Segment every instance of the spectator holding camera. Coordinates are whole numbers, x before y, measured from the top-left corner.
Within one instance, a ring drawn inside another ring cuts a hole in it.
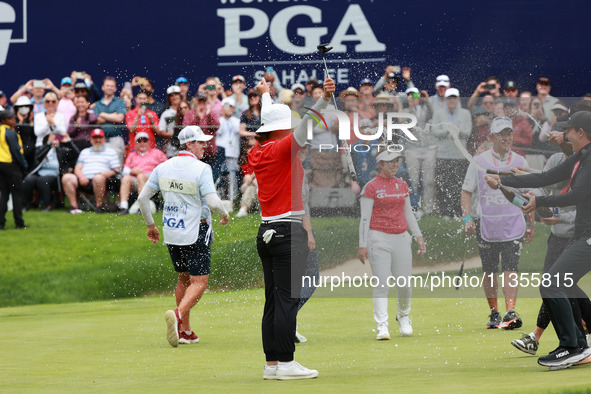
[[[101,99],[101,94],[98,88],[94,83],[91,76],[84,71],[72,71],[70,76],[74,88],[75,96],[82,94],[88,95],[91,103],[93,103]]]
[[[386,67],[384,75],[379,79],[374,88],[375,95],[381,94],[381,93],[399,97],[403,105],[406,105],[406,95],[403,90],[400,92],[396,90],[400,87],[400,79],[396,73],[400,71],[400,67],[396,68],[395,66],[390,65]],[[406,83],[406,88],[411,88],[415,86],[411,80],[411,67],[404,67],[402,70],[402,77]]]
[[[67,121],[62,113],[57,112],[58,96],[53,92],[48,92],[43,99],[43,105],[46,111],[37,113],[34,118],[34,131],[37,138],[36,143],[36,147],[40,147],[43,143],[44,137],[51,133],[56,134],[63,135],[67,134]]]
[[[217,77],[208,77],[205,83],[199,87],[199,92],[205,94],[207,99],[206,101],[208,110],[212,115],[218,119],[222,116],[222,105],[221,101],[218,96],[224,95],[222,85]]]
[[[74,104],[73,100],[75,96],[71,77],[64,77],[61,81],[60,96],[59,94],[60,99],[57,108],[57,112],[62,113],[67,121],[69,121],[76,111],[76,108]]]
[[[68,133],[72,139],[73,143],[80,151],[91,146],[90,139],[91,132],[95,127],[98,117],[90,107],[90,99],[88,95],[84,94],[75,98],[76,111],[69,121]]]
[[[207,141],[203,157],[201,160],[212,167],[212,171],[214,182],[217,180],[224,158],[221,157],[216,160],[218,153],[218,148],[216,142],[216,132],[220,125],[219,117],[216,116],[211,112],[212,108],[208,103],[208,96],[199,92],[196,98],[196,106],[194,109],[186,111],[183,120],[183,126],[198,125],[205,134],[213,136],[213,138]]]
[[[147,108],[148,102],[148,92],[142,89],[139,89],[136,95],[136,107],[132,110],[127,112],[125,119],[127,127],[129,131],[129,151],[135,149],[135,137],[137,133],[144,132],[149,135],[150,143],[150,148],[156,148],[156,142],[155,138],[159,133],[158,124],[159,126],[159,119],[157,114],[153,111]]]
[[[29,99],[33,105],[33,110],[35,115],[39,113],[45,111],[44,104],[44,100],[45,90],[51,90],[59,99],[60,92],[50,80],[47,78],[43,80],[29,80],[26,84],[22,86],[11,96],[10,100],[13,104],[17,101],[19,97],[26,94],[29,90],[33,96]]]
[[[470,111],[472,111],[476,105],[479,97],[484,94],[490,94],[493,98],[497,98],[501,96],[500,91],[501,86],[498,78],[494,76],[489,76],[485,82],[481,82],[476,88],[468,101],[467,106]]]

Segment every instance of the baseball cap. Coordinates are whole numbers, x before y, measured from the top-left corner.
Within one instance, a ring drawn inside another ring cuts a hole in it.
[[[180,144],[185,144],[192,141],[203,141],[203,142],[211,140],[214,137],[211,135],[206,135],[199,126],[188,126],[183,129],[179,133],[178,137]]]
[[[565,128],[573,127],[578,130],[578,129],[582,129],[586,132],[591,132],[591,111],[578,111],[569,117],[568,121],[564,122],[560,122],[556,123],[556,126],[562,128],[567,129]]]
[[[562,103],[560,102],[556,102],[551,108],[551,110],[562,110],[568,112],[568,108]]]
[[[262,133],[278,130],[290,130],[298,125],[302,120],[295,118],[292,119],[292,112],[288,105],[282,104],[268,104],[262,106],[261,115],[261,127],[255,132]]]
[[[347,89],[341,92],[339,96],[342,98],[345,97],[349,96],[353,96],[358,97],[359,95],[358,90],[353,87],[348,87]]]
[[[227,97],[222,100],[222,106],[229,105],[233,107],[235,107],[235,101],[234,97]]]
[[[207,101],[207,95],[204,93],[200,92],[196,94],[195,98],[199,101]]]
[[[61,85],[69,84],[72,85],[73,83],[73,81],[71,77],[65,77],[61,79]]]
[[[245,83],[245,79],[244,76],[240,75],[236,75],[232,77],[232,83],[234,83],[236,81],[240,81],[244,83]]]
[[[248,90],[247,96],[250,97],[255,96],[259,96],[258,92],[254,89],[252,88]]]
[[[138,132],[135,137],[135,141],[137,141],[142,138],[145,138],[149,140],[149,136],[148,133],[144,132]]]
[[[436,87],[442,86],[449,87],[450,85],[449,77],[446,75],[440,75],[436,77]]]
[[[514,81],[510,80],[506,82],[504,86],[504,90],[508,90],[517,89],[517,87]]]
[[[494,118],[491,124],[490,129],[490,134],[495,134],[499,133],[508,128],[512,131],[513,131],[513,124],[511,119],[507,117],[496,117],[498,118]]]
[[[93,129],[91,133],[91,138],[94,137],[105,137],[105,134],[103,130],[99,128],[95,128],[97,129]]]
[[[1,90],[0,91],[0,97],[5,97],[5,93]]]
[[[83,81],[79,81],[75,83],[74,88],[75,89],[88,89],[87,85]]]
[[[376,157],[376,161],[378,162],[383,161],[388,162],[403,156],[402,152],[391,152],[387,150],[385,150],[377,155]]]
[[[28,97],[24,96],[20,96],[14,105],[14,107],[29,106],[33,107],[33,104]]]
[[[450,88],[446,90],[444,96],[446,97],[444,98],[453,97],[460,97],[460,94],[458,89],[456,88]]]
[[[17,116],[15,115],[14,111],[11,109],[9,109],[7,110],[0,111],[0,120],[5,119],[9,119]]]
[[[416,87],[412,87],[407,89],[406,88],[405,94],[414,93],[419,93],[419,91]]]
[[[176,85],[172,85],[167,88],[167,95],[175,94],[176,93],[180,94],[181,92],[181,91],[180,87]]]
[[[176,79],[176,84],[183,83],[188,83],[188,82],[187,78],[183,77],[180,77]]]
[[[296,83],[291,86],[290,90],[295,91],[296,89],[300,89],[304,92],[306,91],[305,86],[300,83]]]
[[[394,73],[390,73],[387,75],[387,79],[390,79],[395,80],[395,81],[398,85],[399,81],[399,79],[397,75]]]
[[[359,86],[368,85],[372,85],[373,87],[373,83],[372,80],[368,78],[365,78],[360,81]]]

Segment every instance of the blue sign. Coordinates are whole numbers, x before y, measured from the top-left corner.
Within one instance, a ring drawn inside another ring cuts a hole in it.
[[[559,4],[548,1],[450,2],[430,1],[396,2],[388,0],[299,0],[121,1],[107,0],[100,2],[3,0],[0,4],[0,89],[9,95],[30,79],[50,78],[56,85],[73,71],[87,71],[99,87],[103,77],[110,75],[117,77],[120,88],[135,75],[148,77],[155,82],[156,94],[163,98],[166,89],[181,75],[189,79],[192,94],[207,76],[215,75],[228,85],[233,75],[245,75],[248,87],[253,87],[268,67],[274,67],[283,86],[305,81],[311,77],[324,78],[322,57],[316,46],[322,43],[334,47],[326,56],[329,72],[341,89],[358,85],[362,78],[379,79],[387,65],[410,67],[412,80],[418,88],[434,92],[435,76],[446,73],[463,96],[469,96],[479,82],[491,75],[515,81],[520,90],[535,91],[535,81],[542,76],[551,78],[553,96],[580,96],[590,91],[589,78],[591,55],[586,49],[586,28],[591,9],[591,3],[582,0]]]

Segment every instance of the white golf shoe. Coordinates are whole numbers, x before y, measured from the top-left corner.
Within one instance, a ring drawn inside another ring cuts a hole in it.
[[[288,380],[305,379],[309,379],[316,378],[319,374],[317,370],[312,370],[304,367],[297,362],[293,361],[284,365],[280,364],[277,368],[276,377],[277,380]]]
[[[276,380],[277,376],[277,365],[269,366],[270,365],[265,365],[263,371],[263,379],[266,380]]]
[[[390,338],[390,334],[389,332],[387,323],[384,323],[377,326],[377,333],[376,340],[389,340]]]
[[[413,333],[413,329],[410,323],[408,315],[402,316],[403,315],[398,315],[396,319],[400,326],[400,327],[399,331],[402,336],[411,336]]]

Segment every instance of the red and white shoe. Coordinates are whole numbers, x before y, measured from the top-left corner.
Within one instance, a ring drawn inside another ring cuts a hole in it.
[[[177,347],[179,343],[179,330],[181,323],[180,315],[179,314],[178,309],[173,310],[168,310],[165,314],[165,319],[167,326],[167,339],[170,345],[174,347]]]
[[[196,335],[192,330],[190,334],[186,334],[186,332],[182,330],[181,329],[179,336],[179,343],[182,344],[189,344],[198,343],[199,339],[197,335]]]

